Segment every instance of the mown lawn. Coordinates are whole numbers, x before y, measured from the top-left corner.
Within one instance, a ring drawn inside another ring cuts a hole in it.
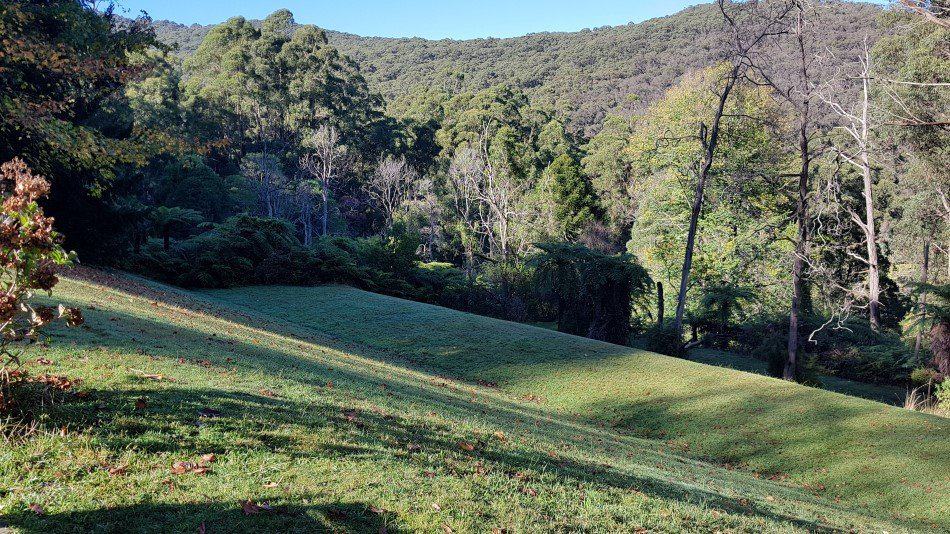
[[[30,532],[208,531],[479,532],[589,531],[624,532],[851,530],[865,531],[949,529],[950,425],[946,420],[740,372],[702,365],[344,288],[255,288],[194,295],[120,278],[94,276],[131,293],[75,280],[63,281],[56,296],[85,308],[87,327],[53,332],[52,345],[29,354],[29,371],[81,378],[83,382],[45,415],[46,432],[0,450],[0,526]],[[199,462],[213,452],[207,473],[171,473],[175,461]]]

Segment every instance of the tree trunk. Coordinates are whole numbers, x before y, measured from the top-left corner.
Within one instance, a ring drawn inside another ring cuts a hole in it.
[[[662,282],[657,282],[657,319],[658,325],[662,327],[664,323],[664,287]]]
[[[926,308],[927,293],[922,291],[918,305],[920,316],[920,324],[916,335],[914,355],[916,360],[918,360],[920,351],[922,347],[923,330],[923,326]],[[920,284],[924,285],[928,283],[929,273],[930,254],[931,242],[931,236],[928,236],[925,241],[923,251],[923,258],[921,266]]]
[[[863,100],[860,161],[862,169],[865,204],[865,218],[864,229],[866,236],[868,263],[869,318],[873,330],[879,331],[881,327],[880,310],[880,271],[877,247],[877,238],[875,225],[871,166],[868,152],[869,148],[869,132],[868,128],[869,96],[868,79],[866,75],[863,79]]]
[[[167,226],[162,229],[163,247],[166,252],[170,250],[170,228]]]
[[[328,236],[328,203],[327,184],[328,183],[324,182],[321,193],[322,205],[321,223],[322,227],[322,236]]]
[[[807,221],[808,197],[810,174],[810,141],[808,135],[809,111],[809,101],[803,102],[802,115],[799,127],[799,154],[801,165],[799,176],[798,193],[795,214],[797,226],[797,237],[795,245],[795,254],[792,273],[792,296],[789,320],[788,351],[782,378],[791,381],[796,380],[799,351],[800,325],[803,303],[808,299],[805,294],[807,287],[804,280],[805,262],[805,255],[807,251],[808,232]]]
[[[705,124],[700,124],[700,138],[703,144],[705,151],[702,165],[698,179],[692,207],[678,297],[674,328],[677,343],[681,343],[686,298],[699,219],[702,210],[705,186],[714,160],[722,119],[730,93],[737,81],[741,67],[741,63],[737,62],[730,73],[720,97],[717,109],[711,129],[707,131]]]

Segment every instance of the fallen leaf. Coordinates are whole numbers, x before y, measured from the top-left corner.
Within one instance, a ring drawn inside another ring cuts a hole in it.
[[[274,488],[278,487],[279,484],[275,482],[268,482],[263,484],[263,487],[268,488]]]
[[[272,511],[273,509],[268,503],[264,503],[259,505],[250,500],[246,500],[241,503],[243,513],[246,515],[251,515],[258,514],[264,511]]]
[[[437,511],[441,511],[441,506],[437,503],[432,503],[432,508],[436,510]]]
[[[525,488],[524,491],[527,495],[534,497],[535,497],[539,494],[538,493],[535,489],[531,488]]]
[[[135,402],[135,409],[138,410],[142,410],[146,409],[147,405],[147,399],[143,397],[139,397]]]
[[[110,476],[124,476],[127,471],[127,466],[119,466],[117,467],[111,467],[107,470]]]
[[[472,443],[464,441],[460,441],[459,443],[458,441],[458,447],[463,450],[470,452],[472,452],[475,450],[475,446]]]
[[[43,507],[36,503],[31,503],[28,507],[28,509],[37,515],[41,516],[46,514],[44,513],[46,513]]]
[[[53,361],[50,360],[46,358],[41,358],[36,359],[36,363],[43,365],[47,365],[48,366],[53,364]]]
[[[195,464],[191,462],[178,461],[174,463],[170,471],[172,474],[177,475],[185,474],[195,468]]]
[[[263,388],[259,390],[259,391],[261,395],[272,398],[277,397],[277,395],[274,391],[267,389],[263,389]]]
[[[447,524],[443,524],[442,527],[443,531],[447,534],[451,534],[455,531]]]
[[[499,430],[494,432],[494,437],[500,441],[504,442],[508,440],[504,432]]]
[[[206,463],[207,464],[214,463],[217,459],[216,455],[214,453],[210,453],[202,456],[202,462]]]

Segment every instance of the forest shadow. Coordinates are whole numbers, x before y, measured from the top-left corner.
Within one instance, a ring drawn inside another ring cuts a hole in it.
[[[405,361],[359,343],[303,336],[294,328],[275,328],[273,319],[263,324],[256,315],[225,314],[225,321],[240,316],[245,326],[287,336],[289,344],[299,341],[313,346],[314,350],[339,350],[370,361],[368,366],[339,364],[293,355],[281,350],[247,342],[222,339],[180,324],[174,325],[111,310],[91,311],[91,327],[78,337],[64,332],[65,338],[87,347],[139,350],[157,359],[179,359],[178,345],[207,347],[198,357],[208,359],[217,369],[237,368],[281,374],[281,378],[319,389],[331,380],[368,395],[380,395],[378,388],[386,386],[395,399],[430,404],[454,411],[460,418],[474,415],[507,429],[514,424],[553,443],[566,442],[588,446],[592,440],[614,442],[630,451],[644,465],[692,462],[686,458],[701,458],[721,465],[724,461],[741,465],[752,459],[761,459],[784,447],[808,446],[815,439],[806,435],[786,437],[780,442],[752,439],[740,429],[728,428],[703,451],[666,451],[662,440],[676,438],[677,431],[702,432],[702,426],[715,428],[718,414],[706,411],[690,414],[694,428],[685,429],[676,424],[684,418],[678,398],[655,396],[649,399],[593,407],[593,415],[584,422],[613,421],[612,430],[601,431],[495,393],[488,401],[481,390],[476,397],[471,391],[433,379],[428,380],[383,366]],[[524,466],[546,465],[556,472],[583,480],[592,480],[618,487],[635,487],[644,492],[675,499],[707,503],[723,509],[749,513],[749,506],[721,492],[699,490],[687,483],[634,475],[601,465],[549,459],[537,453],[489,450],[493,460],[516,470]],[[864,417],[868,408],[827,408],[810,419],[826,426],[831,434],[843,434],[846,419]],[[720,467],[703,466],[714,469],[721,484],[750,488],[749,472],[741,474]],[[412,428],[397,432],[409,440],[424,440],[434,447],[454,449],[457,443],[449,439],[437,439],[431,435],[418,437]],[[283,410],[299,410],[284,403],[250,395],[271,416]],[[248,403],[248,398],[225,399],[219,391],[207,390],[188,402],[197,408],[201,397],[210,397],[221,403]],[[846,509],[799,491],[796,498],[824,507]],[[318,454],[358,454],[372,449],[350,445],[339,451],[324,450]],[[782,423],[780,412],[771,418],[757,407],[754,416],[769,425]],[[728,409],[739,412],[757,404],[751,396],[745,401],[739,401]],[[339,417],[339,407],[324,407],[323,416],[327,422]],[[798,403],[804,399],[804,391],[787,397],[782,402]],[[392,420],[379,432],[395,432]],[[774,513],[767,505],[756,514],[767,515]],[[118,397],[143,393],[139,391],[117,392]],[[147,333],[146,340],[136,340],[136,332]],[[212,313],[213,306],[204,306],[199,313]],[[806,522],[809,529],[829,527]],[[409,365],[414,370],[431,370],[424,366]],[[797,519],[780,515],[775,517],[792,522]],[[129,444],[117,442],[111,445],[118,449]],[[757,494],[768,493],[766,482]],[[373,370],[371,362],[379,362],[380,367]],[[758,468],[779,470],[777,465]],[[715,400],[714,391],[705,395]]]
[[[391,534],[402,532],[388,516],[374,512],[370,504],[359,502],[344,502],[326,505],[296,505],[276,506],[252,515],[244,515],[241,502],[202,502],[186,504],[164,504],[148,503],[45,515],[39,516],[28,511],[9,514],[0,519],[0,530],[6,525],[24,533],[78,532],[99,533],[187,533],[204,532],[208,533],[311,532],[327,532],[353,534],[385,532]],[[302,501],[307,496],[299,496]]]
[[[371,409],[343,409],[328,402],[302,402],[240,392],[176,387],[144,391],[139,389],[91,391],[86,400],[50,414],[52,424],[87,428],[97,443],[116,455],[130,449],[151,453],[166,453],[174,457],[189,458],[198,453],[214,453],[222,457],[228,453],[227,444],[240,443],[242,452],[279,453],[293,459],[346,457],[374,462],[385,460],[405,463],[420,471],[460,478],[476,476],[483,470],[528,484],[540,482],[539,473],[555,473],[560,480],[598,484],[626,490],[635,490],[645,495],[695,504],[735,514],[762,517],[818,532],[838,532],[836,527],[784,513],[754,497],[740,498],[722,491],[699,488],[690,483],[618,469],[613,466],[509,446],[490,436],[472,437],[474,451],[459,450],[459,434],[446,424],[416,421],[395,413]],[[106,510],[66,517],[74,524],[94,525],[100,517],[112,517],[117,511]],[[200,438],[199,427],[208,427],[217,436],[225,436],[217,450]],[[317,434],[329,427],[334,430],[335,442],[316,444],[302,437]],[[639,451],[643,462],[677,462],[673,455]],[[144,396],[148,399],[147,408],[128,414],[129,400]],[[445,464],[437,453],[456,450],[462,461]],[[129,516],[154,515],[160,510],[131,506]],[[289,515],[301,515],[307,508],[289,507]],[[827,504],[809,500],[810,508],[828,508]],[[770,484],[763,482],[757,496],[765,495]],[[266,432],[248,421],[267,422]],[[345,516],[365,521],[366,516],[349,513]],[[724,478],[742,478],[724,471]],[[29,522],[34,518],[25,516],[18,521]],[[214,417],[202,415],[213,409]]]

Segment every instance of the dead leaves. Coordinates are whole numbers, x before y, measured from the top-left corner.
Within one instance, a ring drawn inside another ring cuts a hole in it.
[[[243,512],[245,516],[260,514],[263,512],[271,512],[275,509],[266,502],[258,504],[250,500],[245,500],[240,503]]]
[[[262,388],[258,391],[262,396],[270,398],[275,398],[279,395],[273,391],[269,389]]]
[[[210,464],[214,463],[217,459],[216,455],[213,452],[202,456],[200,461],[196,462],[186,461],[179,461],[174,463],[171,469],[171,473],[174,475],[181,475],[189,473],[199,475],[204,475],[210,471]]]
[[[39,516],[42,516],[46,514],[44,508],[40,505],[36,503],[32,503],[28,505],[28,510]]]
[[[457,444],[459,448],[460,449],[469,452],[474,452],[475,448],[475,445],[469,442],[465,441],[459,441]]]
[[[108,468],[108,474],[112,477],[123,476],[127,474],[127,466],[117,466]]]
[[[44,384],[51,389],[53,389],[65,392],[70,390],[76,385],[83,381],[80,379],[70,379],[65,376],[43,374],[31,380],[34,382]]]

